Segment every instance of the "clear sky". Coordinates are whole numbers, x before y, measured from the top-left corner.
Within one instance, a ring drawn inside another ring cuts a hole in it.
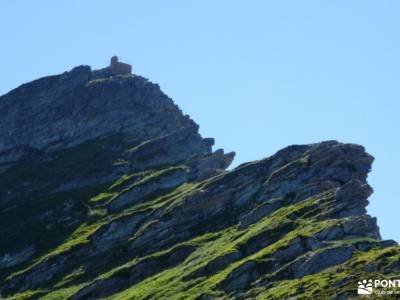
[[[77,65],[86,64],[99,68],[106,66],[111,56],[116,54],[133,64],[134,72],[159,83],[162,89],[188,114],[199,124],[202,135],[216,138],[216,147],[237,151],[236,164],[265,157],[290,144],[311,143],[331,139],[362,144],[376,159],[369,180],[375,191],[368,209],[370,214],[378,217],[383,237],[400,240],[400,202],[398,189],[400,168],[400,90],[400,1],[345,0],[341,1],[233,1],[191,1],[187,0],[149,1],[71,1],[41,1],[1,0],[0,8],[0,95],[25,82],[47,75],[60,73]]]

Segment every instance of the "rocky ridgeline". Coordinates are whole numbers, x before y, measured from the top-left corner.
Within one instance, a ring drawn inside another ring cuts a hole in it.
[[[265,159],[244,164],[230,171],[226,170],[234,158],[234,153],[226,153],[221,149],[212,152],[213,139],[200,137],[196,124],[187,116],[154,84],[139,76],[130,74],[112,75],[105,69],[93,71],[87,66],[81,66],[63,74],[43,78],[23,85],[0,98],[0,244],[0,289],[2,297],[18,299],[287,299],[296,296],[300,299],[347,299],[356,295],[358,280],[366,278],[389,278],[400,274],[400,249],[395,242],[382,240],[375,219],[365,213],[372,189],[366,181],[373,159],[361,146],[330,141],[316,144],[290,146]]]

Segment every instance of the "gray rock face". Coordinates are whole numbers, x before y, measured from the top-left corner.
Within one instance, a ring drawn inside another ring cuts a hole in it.
[[[350,259],[354,251],[354,248],[349,246],[343,246],[329,249],[329,248],[319,252],[312,253],[296,262],[292,266],[293,270],[294,278],[299,278],[303,277],[307,275],[316,273],[331,266],[338,265]]]
[[[176,105],[165,95],[160,91],[159,86],[139,76],[133,75],[116,76],[100,78],[92,80],[93,74],[89,66],[79,66],[70,71],[60,75],[45,77],[24,85],[8,93],[0,98],[0,113],[2,117],[0,121],[0,161],[4,164],[12,162],[30,151],[38,150],[49,152],[79,144],[85,141],[106,135],[114,132],[128,134],[137,141],[148,140],[173,133],[184,129],[196,131],[197,126],[188,116],[184,116]],[[196,139],[201,140],[199,135]],[[204,150],[209,152],[210,148]]]
[[[106,69],[92,71],[89,66],[81,66],[60,75],[46,77],[23,85],[0,98],[0,231],[0,295],[36,299],[46,295],[49,299],[98,299],[102,298],[139,299],[278,299],[329,299],[334,295],[346,299],[355,295],[347,275],[367,278],[369,271],[384,277],[400,271],[400,249],[395,241],[382,241],[376,220],[365,213],[372,190],[366,181],[373,159],[362,146],[331,141],[307,145],[292,145],[265,159],[243,164],[232,170],[226,171],[236,154],[219,149],[213,152],[214,139],[200,137],[197,125],[187,116],[154,84],[139,76],[130,74],[114,75]],[[300,286],[294,290],[290,282],[297,282]]]

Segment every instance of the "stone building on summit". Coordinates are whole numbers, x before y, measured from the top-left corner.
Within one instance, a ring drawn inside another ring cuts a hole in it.
[[[125,74],[131,74],[132,72],[132,66],[128,64],[124,63],[118,61],[118,57],[117,56],[113,56],[111,59],[109,69],[112,75]]]

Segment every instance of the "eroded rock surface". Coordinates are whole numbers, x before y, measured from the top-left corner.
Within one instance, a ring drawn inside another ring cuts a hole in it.
[[[383,278],[400,274],[400,249],[395,241],[382,241],[375,219],[365,213],[372,190],[366,180],[374,158],[361,146],[330,141],[308,145],[290,146],[265,159],[244,164],[227,171],[235,153],[225,153],[223,149],[212,150],[214,139],[200,137],[197,125],[187,116],[154,84],[140,76],[129,74],[112,76],[106,69],[93,71],[87,66],[81,66],[63,74],[42,78],[23,85],[0,98],[0,252],[0,291],[2,296],[17,299],[98,299],[107,298],[115,299],[287,299],[294,297],[301,299],[350,298],[355,295],[359,278]]]

